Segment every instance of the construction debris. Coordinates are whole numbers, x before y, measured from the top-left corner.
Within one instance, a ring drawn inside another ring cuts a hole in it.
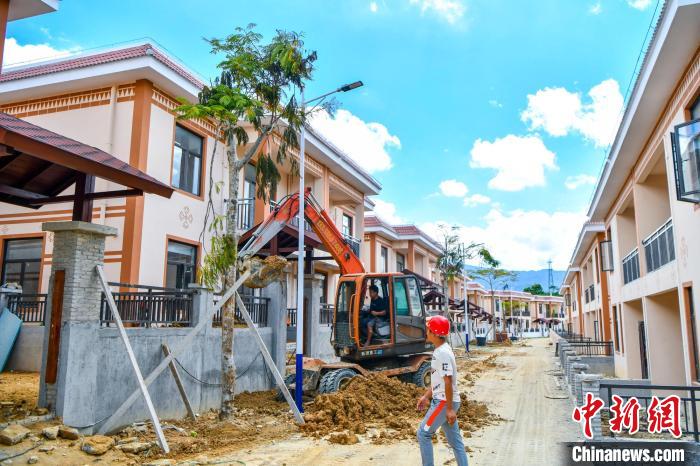
[[[0,431],[0,443],[7,445],[14,445],[22,441],[26,437],[30,434],[30,430],[20,425],[16,424],[13,424]]]
[[[306,424],[300,428],[306,434],[315,437],[324,437],[332,433],[328,440],[333,443],[342,443],[354,441],[352,434],[368,434],[374,443],[378,443],[413,438],[422,414],[416,411],[416,401],[426,390],[411,384],[402,382],[396,378],[379,375],[370,375],[366,377],[359,376],[352,379],[343,391],[317,397],[307,408]],[[490,414],[486,405],[469,400],[462,394],[462,405],[458,413],[460,428],[466,433],[499,420]]]
[[[100,435],[96,435],[84,438],[81,445],[81,450],[91,455],[96,456],[101,456],[114,446],[114,439],[111,437]]]
[[[282,280],[284,276],[284,271],[287,265],[287,260],[280,256],[269,256],[264,259],[253,257],[244,261],[239,270],[242,274],[247,271],[251,271],[251,276],[243,284],[249,288],[264,288],[273,282]]]

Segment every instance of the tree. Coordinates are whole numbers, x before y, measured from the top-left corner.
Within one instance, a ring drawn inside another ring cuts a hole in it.
[[[490,291],[491,299],[491,309],[493,313],[492,326],[492,331],[495,339],[496,322],[495,299],[494,291],[498,285],[506,283],[513,280],[517,277],[517,273],[500,268],[500,262],[493,257],[487,249],[481,248],[478,253],[482,263],[481,267],[471,272],[472,277],[482,282],[487,285]]]
[[[533,295],[544,295],[546,294],[541,284],[537,283],[536,283],[524,288],[523,291],[529,293]]]
[[[176,110],[179,119],[205,118],[216,122],[218,131],[225,141],[228,166],[228,201],[225,213],[216,213],[212,200],[212,189],[221,190],[220,185],[213,186],[211,175],[216,147],[212,152],[210,171],[209,198],[202,235],[207,228],[213,232],[210,249],[204,258],[199,277],[202,283],[213,288],[220,286],[226,289],[235,283],[238,238],[238,217],[239,182],[241,170],[257,155],[256,174],[257,196],[266,199],[276,196],[277,183],[282,178],[277,167],[289,158],[289,150],[298,148],[297,135],[308,116],[295,96],[312,76],[317,55],[305,49],[302,34],[278,30],[270,42],[263,45],[262,37],[251,24],[222,39],[208,39],[212,53],[223,55],[218,65],[220,76],[202,90],[197,103],[190,104],[183,100]],[[234,345],[235,299],[230,299],[222,308],[222,398],[220,418],[226,420],[232,418],[236,373],[234,358]],[[273,137],[278,146],[275,152],[264,153],[259,150]],[[298,171],[295,159],[291,158],[292,170]]]
[[[448,285],[453,284],[455,280],[463,274],[466,261],[474,256],[477,248],[481,247],[481,244],[471,243],[465,246],[460,240],[458,226],[449,226],[442,224],[439,228],[443,239],[440,247],[441,251],[437,259],[436,266],[440,272],[442,280],[443,296],[445,300],[446,314],[449,319],[449,300],[447,291]]]

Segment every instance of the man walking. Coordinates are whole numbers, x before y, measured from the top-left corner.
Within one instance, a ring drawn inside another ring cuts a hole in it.
[[[428,410],[417,431],[417,435],[423,466],[434,466],[432,439],[433,434],[441,427],[454,454],[458,466],[468,466],[468,461],[462,437],[457,420],[457,412],[460,406],[460,398],[457,386],[457,371],[455,357],[451,348],[446,340],[450,330],[450,323],[448,319],[442,316],[435,316],[427,318],[427,339],[435,347],[431,363],[431,385],[423,396],[418,400],[417,408],[420,412],[429,405]]]

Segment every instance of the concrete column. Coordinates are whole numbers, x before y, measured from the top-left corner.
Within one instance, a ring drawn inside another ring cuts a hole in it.
[[[565,379],[568,384],[569,378],[569,367],[570,363],[569,359],[576,356],[576,354],[574,350],[568,350],[564,352],[564,362],[562,368],[564,375]]]
[[[49,408],[66,424],[72,426],[85,426],[95,423],[100,394],[96,392],[100,369],[99,352],[94,350],[99,344],[101,289],[95,267],[104,263],[105,236],[117,236],[116,228],[84,222],[71,221],[67,222],[47,222],[42,225],[42,230],[54,232],[54,247],[46,317],[46,322],[51,322],[52,300],[56,271],[65,270],[56,383],[49,384],[45,382],[50,325],[45,326],[39,404]]]
[[[584,374],[579,376],[581,383],[581,403],[582,403],[586,393],[591,393],[595,397],[600,397],[600,388],[599,383],[602,378],[602,374]],[[600,414],[600,410],[591,420],[591,425],[593,436],[593,440],[602,440],[602,423]]]
[[[589,366],[587,364],[577,363],[573,363],[571,370],[571,380],[569,384],[569,390],[572,395],[576,397],[576,391],[577,385],[581,383],[577,381],[577,376],[585,373],[589,370]]]
[[[573,377],[573,366],[576,364],[580,363],[582,357],[578,356],[574,356],[569,358],[568,370],[567,375],[567,382],[570,386],[573,385],[574,380]]]
[[[305,329],[305,337],[304,354],[309,357],[319,357],[321,353],[320,341],[318,337],[320,326],[320,303],[322,295],[322,275],[318,274],[305,274],[304,293],[304,299],[306,310],[304,325]]]
[[[268,307],[268,325],[272,330],[272,346],[269,350],[279,370],[284,374],[286,362],[287,320],[287,285],[285,280],[278,282],[274,282],[261,290],[262,296],[270,299]]]
[[[211,290],[199,284],[189,284],[187,288],[194,290],[193,302],[191,318],[191,327],[196,327],[205,314],[213,307],[213,294]],[[213,334],[213,329],[211,323],[201,331],[201,334]]]

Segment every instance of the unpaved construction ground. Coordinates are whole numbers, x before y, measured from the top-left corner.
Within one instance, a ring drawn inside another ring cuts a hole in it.
[[[133,426],[113,437],[114,442],[143,443],[150,447],[138,453],[127,453],[115,447],[98,457],[88,455],[79,450],[83,440],[58,439],[48,441],[41,436],[41,428],[58,423],[51,421],[27,426],[34,435],[11,447],[0,446],[0,462],[4,455],[20,453],[33,446],[41,445],[12,460],[14,464],[25,464],[30,456],[35,456],[39,464],[145,464],[160,460],[162,464],[180,464],[313,465],[326,464],[362,465],[366,464],[399,465],[421,464],[414,433],[421,416],[415,409],[415,400],[422,390],[394,379],[377,378],[369,380],[356,379],[342,392],[317,398],[313,404],[306,405],[307,426],[302,429],[295,426],[285,404],[278,402],[272,392],[238,395],[235,422],[220,423],[213,412],[203,414],[195,421],[163,421],[172,453],[165,455],[153,444],[154,434],[149,425]],[[576,439],[578,431],[570,419],[570,401],[561,398],[552,374],[554,357],[547,340],[531,340],[524,346],[499,346],[474,349],[469,358],[460,350],[456,351],[460,368],[460,388],[465,396],[458,421],[464,433],[471,465],[551,465],[559,441]],[[6,374],[0,374],[0,401],[12,400],[19,410],[31,413],[36,404],[36,375]],[[440,434],[435,443],[436,464],[443,464],[453,457]],[[10,389],[13,385],[25,394],[19,395]]]

